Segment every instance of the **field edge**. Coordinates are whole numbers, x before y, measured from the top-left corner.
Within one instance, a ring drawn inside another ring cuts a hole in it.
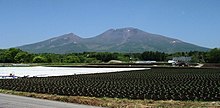
[[[178,107],[185,108],[191,108],[204,107],[213,108],[220,107],[220,101],[207,102],[199,101],[183,101],[165,100],[160,100],[156,101],[152,100],[134,100],[128,99],[110,98],[105,97],[101,98],[92,97],[76,96],[65,96],[48,94],[34,93],[25,92],[15,91],[10,90],[0,89],[0,93],[15,95],[30,97],[42,99],[52,100],[56,101],[60,101],[64,102],[81,104],[88,105],[103,107],[118,108],[153,108],[157,107],[170,108],[174,108]]]

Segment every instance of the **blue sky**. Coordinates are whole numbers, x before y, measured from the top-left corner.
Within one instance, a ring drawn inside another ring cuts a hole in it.
[[[220,47],[220,0],[0,0],[0,48],[6,48],[38,42],[47,39],[71,32],[84,38],[96,36],[109,29],[114,28],[114,29],[118,28],[131,27],[138,28],[147,32],[164,35],[169,37],[178,39],[201,46],[212,48],[216,47]]]

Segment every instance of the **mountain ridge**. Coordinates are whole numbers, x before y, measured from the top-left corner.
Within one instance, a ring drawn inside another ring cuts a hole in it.
[[[136,28],[128,27],[129,28],[110,29],[96,36],[88,38],[83,38],[79,36],[72,33],[65,34],[60,36],[48,39],[47,40],[31,44],[20,46],[16,48],[18,48],[23,49],[22,50],[34,53],[61,53],[82,52],[123,52],[128,53],[133,52],[133,53],[137,52],[152,51],[156,51],[169,53],[178,52],[199,51],[206,51],[210,49],[203,47],[189,43],[176,39],[161,35],[149,33],[142,30]]]

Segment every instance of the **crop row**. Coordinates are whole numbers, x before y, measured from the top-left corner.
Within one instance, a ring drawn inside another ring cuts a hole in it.
[[[176,69],[168,68],[170,69],[162,68],[156,68],[154,69],[146,70],[132,71],[109,73],[89,74],[83,75],[61,76],[54,77],[34,78],[8,79],[4,79],[0,80],[0,89],[6,89],[20,91],[31,92],[44,93],[73,96],[81,96],[104,97],[138,99],[168,100],[198,100],[211,101],[220,100],[220,70],[218,69]]]

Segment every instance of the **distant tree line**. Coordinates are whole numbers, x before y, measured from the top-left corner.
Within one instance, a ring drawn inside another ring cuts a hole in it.
[[[205,52],[194,51],[188,52],[180,52],[169,54],[162,52],[158,52],[148,51],[141,53],[121,53],[101,52],[88,52],[80,53],[60,54],[46,53],[38,54],[34,54],[23,51],[19,49],[13,48],[9,48],[11,49],[0,49],[0,63],[99,63],[108,62],[111,60],[118,60],[126,62],[133,61],[166,61],[172,59],[173,57],[188,56],[192,57],[192,62],[199,62],[216,63],[220,63],[220,49],[216,48],[209,50],[211,51]]]

